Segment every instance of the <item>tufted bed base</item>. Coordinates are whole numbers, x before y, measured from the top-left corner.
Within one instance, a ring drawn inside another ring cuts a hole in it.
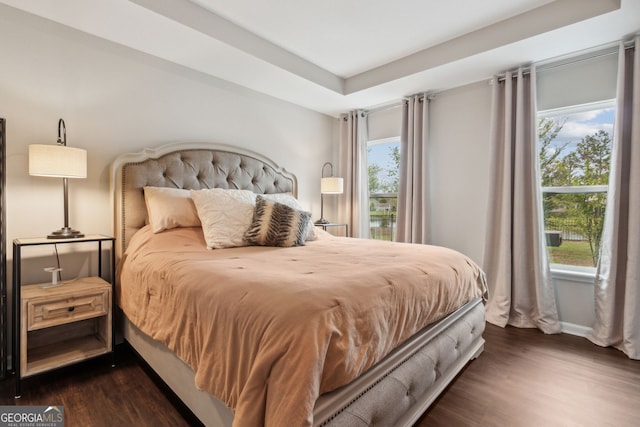
[[[466,304],[440,321],[425,328],[391,353],[383,360],[351,383],[319,398],[314,408],[314,426],[375,426],[390,425],[409,426],[415,423],[469,361],[478,356],[483,351],[484,307],[480,298]],[[146,210],[142,188],[147,185],[195,189],[216,187],[250,189],[257,193],[286,192],[297,195],[296,178],[263,156],[229,146],[206,144],[179,144],[120,156],[113,162],[112,181],[117,259],[121,257],[131,236],[146,223]],[[197,417],[207,426],[230,426],[233,421],[233,412],[215,397],[194,387],[194,371],[163,345],[147,336],[123,315],[122,330],[124,338]]]
[[[478,299],[467,304],[441,321],[426,328],[366,373],[347,386],[320,397],[314,411],[314,426],[412,426],[450,383],[469,361],[479,356],[484,346],[482,335],[485,325],[483,303]],[[163,380],[204,425],[213,427],[231,426],[233,418],[231,410],[215,397],[194,387],[194,371],[164,346],[146,335],[125,318],[123,336],[139,355]]]
[[[480,298],[470,302],[444,319],[424,329],[401,347],[390,354],[379,364],[347,386],[321,397],[315,406],[314,417],[318,426],[374,426],[388,425],[409,426],[416,422],[424,412],[428,408],[469,361],[479,356],[485,346],[482,336],[485,327],[484,308]]]

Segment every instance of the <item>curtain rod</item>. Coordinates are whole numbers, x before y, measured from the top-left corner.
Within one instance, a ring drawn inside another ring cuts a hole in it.
[[[400,100],[393,103],[369,109],[363,110],[364,113],[368,115],[368,114],[386,111],[402,107],[404,103],[405,103],[409,100],[405,98],[405,99]],[[435,93],[430,93],[426,95],[430,101],[435,98]],[[424,102],[424,95],[419,97],[419,102]]]
[[[608,55],[618,53],[619,42],[615,43],[581,55],[573,55],[569,58],[561,59],[553,59],[540,61],[537,66],[537,71],[545,71],[556,68]],[[402,106],[408,99],[402,99],[396,103],[385,105],[367,110],[363,110],[366,114],[379,112],[397,108]],[[625,49],[629,49],[635,47],[635,35],[634,38],[623,43]],[[436,92],[427,94],[428,100],[433,100],[436,96]],[[498,74],[498,81],[504,81],[506,73]],[[530,74],[530,67],[524,67],[523,72],[524,75]],[[420,102],[424,102],[424,96],[421,96]]]
[[[580,55],[576,55],[563,59],[555,59],[540,61],[536,67],[536,71],[542,72],[561,67],[610,55],[618,54],[619,45],[617,42],[616,44]],[[624,49],[630,49],[635,47],[635,40],[631,40],[624,43]],[[525,75],[530,73],[530,66],[523,67],[523,74]],[[498,81],[504,81],[505,77],[505,73],[498,74]]]
[[[436,93],[427,93],[418,97],[419,102],[423,102],[425,99],[425,98],[429,100],[430,101],[436,98]],[[411,97],[415,96],[414,94],[403,99],[402,102],[403,104],[408,102]]]

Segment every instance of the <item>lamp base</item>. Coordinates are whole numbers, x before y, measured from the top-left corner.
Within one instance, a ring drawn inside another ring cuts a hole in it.
[[[74,230],[69,227],[65,227],[60,229],[53,232],[46,237],[49,239],[64,239],[79,238],[84,237],[84,234],[76,230]]]
[[[323,218],[322,218],[318,220],[313,224],[318,225],[325,225],[330,223],[331,222]]]

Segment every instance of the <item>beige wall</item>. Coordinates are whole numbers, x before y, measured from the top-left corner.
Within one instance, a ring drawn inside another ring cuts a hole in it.
[[[430,140],[431,210],[431,224],[433,244],[450,247],[464,253],[480,264],[483,258],[489,185],[490,151],[490,137],[489,133],[491,94],[491,88],[487,80],[436,94],[430,105],[431,136]]]

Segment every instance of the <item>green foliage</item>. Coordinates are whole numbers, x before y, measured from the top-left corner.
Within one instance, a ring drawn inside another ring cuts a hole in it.
[[[399,186],[400,151],[399,146],[389,147],[389,161],[385,168],[377,164],[368,164],[368,187],[370,193],[380,193],[384,192],[389,193],[397,193]],[[385,171],[388,179],[381,183],[380,174]],[[367,151],[371,152],[370,147]]]
[[[378,176],[379,172],[383,169],[379,165],[375,164],[368,164],[368,188],[370,193],[374,193],[379,192],[381,187]]]
[[[568,178],[570,174],[561,160],[560,156],[568,144],[557,147],[551,146],[567,120],[561,122],[548,118],[541,118],[538,124],[539,162],[541,174],[542,187],[571,185]],[[548,218],[552,217],[554,212],[562,209],[562,201],[560,201],[552,194],[545,193],[543,197],[544,218]]]
[[[395,146],[391,148],[391,158],[392,166],[387,170],[387,174],[390,180],[388,185],[386,186],[385,191],[392,193],[397,193],[399,188],[399,182],[400,160],[400,150],[399,146]]]
[[[563,185],[558,182],[564,181],[566,176],[566,172],[562,167],[562,163],[559,158],[561,153],[568,146],[566,144],[560,147],[556,148],[551,145],[561,130],[564,125],[565,121],[560,122],[547,118],[542,118],[538,124],[538,131],[539,151],[540,167],[542,178],[542,186],[550,186]]]

